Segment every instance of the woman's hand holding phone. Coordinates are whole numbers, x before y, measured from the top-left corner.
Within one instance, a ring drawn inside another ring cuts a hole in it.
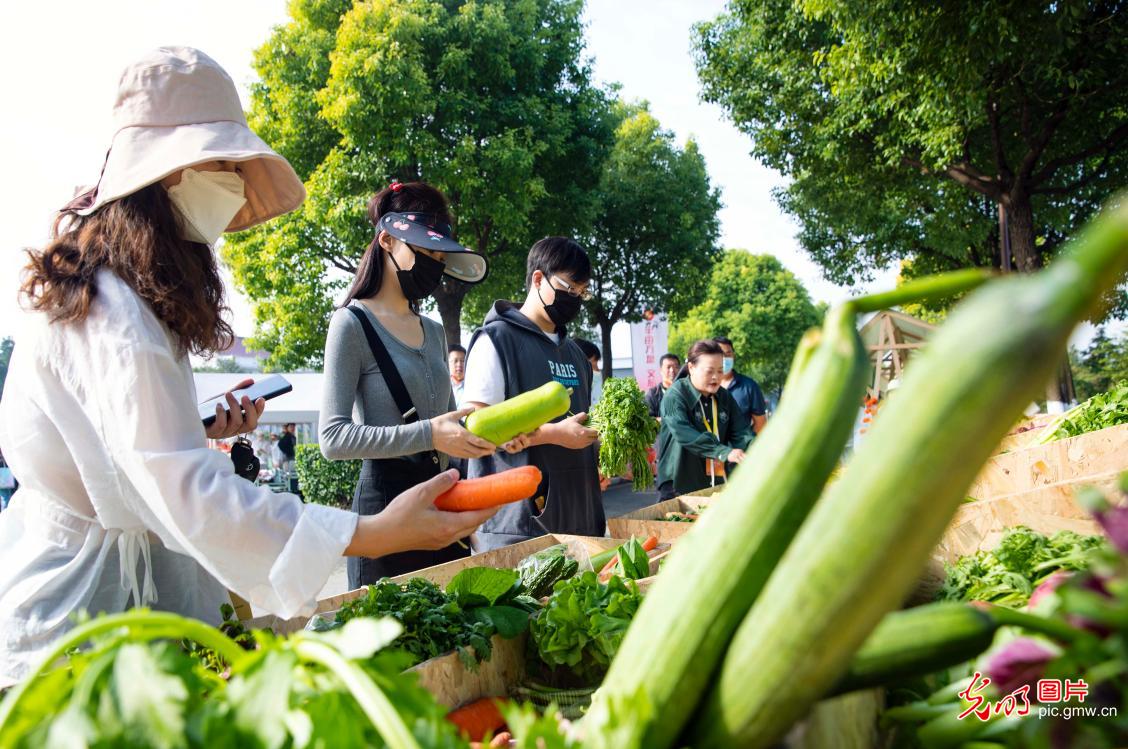
[[[217,404],[215,420],[205,428],[206,436],[211,439],[223,439],[253,431],[257,426],[258,420],[265,409],[266,401],[262,397],[252,403],[250,399],[244,395],[241,403],[236,400],[231,392],[248,387],[254,383],[254,379],[245,379],[227,392],[225,397],[227,402],[226,408],[222,405]]]

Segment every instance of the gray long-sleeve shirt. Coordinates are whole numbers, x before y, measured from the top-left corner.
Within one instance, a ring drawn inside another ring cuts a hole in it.
[[[320,418],[319,441],[322,454],[329,460],[393,458],[423,452],[434,448],[429,419],[455,409],[447,365],[445,332],[441,324],[423,316],[424,342],[420,349],[409,347],[387,331],[367,308],[357,304],[366,315],[387,349],[419,414],[419,422],[405,424],[370,349],[361,324],[348,309],[337,309],[331,318],[325,349],[325,378]],[[442,466],[446,465],[446,455],[441,455]]]

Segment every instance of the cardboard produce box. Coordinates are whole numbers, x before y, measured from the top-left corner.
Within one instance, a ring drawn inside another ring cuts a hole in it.
[[[662,542],[673,542],[695,525],[690,522],[677,522],[662,519],[670,512],[680,512],[684,513],[702,510],[710,504],[711,499],[706,496],[683,495],[635,511],[619,517],[608,519],[608,528],[611,535],[617,538],[628,539],[632,536],[643,539],[651,535],[656,536]]]
[[[466,668],[458,654],[454,652],[425,661],[407,670],[419,676],[419,684],[433,694],[439,703],[451,710],[484,697],[508,697],[510,688],[526,679],[526,649],[528,632],[511,639],[505,639],[496,634],[491,640],[492,650],[490,659],[479,664],[475,672]]]

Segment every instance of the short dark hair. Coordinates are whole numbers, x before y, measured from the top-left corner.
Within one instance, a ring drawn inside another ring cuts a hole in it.
[[[697,359],[705,355],[723,355],[723,352],[718,342],[715,340],[697,340],[691,347],[687,355],[687,361],[690,363],[696,363]]]
[[[450,353],[459,352],[465,355],[467,350],[460,344],[455,343],[448,345],[448,357]]]
[[[579,338],[574,338],[574,340],[580,348],[585,357],[589,359],[593,357],[599,360],[603,359],[600,349],[593,343],[587,339]]]
[[[713,339],[717,344],[721,345],[725,345],[736,350],[732,342],[729,338],[722,336],[718,336]]]
[[[286,429],[293,427],[296,428],[296,424],[292,422],[284,424],[283,428]]]
[[[675,354],[671,353],[667,353],[662,356],[660,360],[660,364],[664,363],[667,360],[673,360],[676,364],[680,366],[681,362],[680,358]]]
[[[585,284],[591,279],[591,264],[587,252],[574,240],[566,237],[550,236],[537,241],[530,249],[527,260],[526,289],[531,287],[533,273],[538,270],[547,275],[554,275],[567,272],[576,284]]]

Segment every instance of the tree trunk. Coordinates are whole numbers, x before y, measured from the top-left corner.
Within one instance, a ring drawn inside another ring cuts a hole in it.
[[[444,328],[448,345],[461,343],[461,311],[464,298],[469,288],[466,284],[445,277],[433,294]]]
[[[1035,242],[1032,206],[1029,196],[1021,193],[1011,195],[1004,199],[1011,254],[1016,268],[1020,272],[1033,272],[1041,266],[1040,260]]]
[[[1019,272],[1028,273],[1037,271],[1042,264],[1035,242],[1032,206],[1029,196],[1022,191],[1005,197],[1006,224],[1010,240],[1010,248],[1015,267]],[[1072,374],[1067,356],[1055,376],[1047,384],[1046,390],[1047,408],[1055,413],[1058,409],[1066,409],[1075,398]]]
[[[601,335],[601,353],[602,351],[601,363],[602,376],[605,381],[611,378],[613,373],[613,357],[611,339],[611,332],[614,322],[602,317],[598,319]]]

